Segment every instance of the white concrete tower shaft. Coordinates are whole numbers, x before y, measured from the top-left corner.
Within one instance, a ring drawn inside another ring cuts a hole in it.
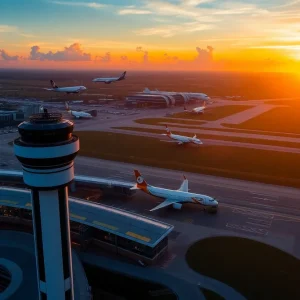
[[[67,186],[74,178],[74,159],[79,150],[79,141],[78,137],[72,134],[73,128],[73,123],[67,120],[63,120],[60,114],[51,114],[45,113],[32,116],[29,122],[24,122],[19,125],[19,133],[22,136],[14,141],[14,151],[16,156],[23,166],[23,178],[26,185],[32,189],[32,216],[33,222],[39,295],[40,299],[53,299],[57,300],[66,299],[74,299],[73,275],[71,249],[70,230]]]

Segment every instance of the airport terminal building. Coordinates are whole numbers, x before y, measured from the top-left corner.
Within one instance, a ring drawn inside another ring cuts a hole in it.
[[[78,247],[84,251],[108,251],[109,254],[120,255],[128,259],[136,261],[140,260],[148,264],[154,264],[164,256],[168,248],[168,235],[173,230],[174,226],[144,216],[113,207],[86,200],[70,197],[69,200],[71,234],[73,246]],[[22,177],[22,172],[16,171],[12,171],[0,170],[0,180],[4,186],[0,187],[0,218],[1,228],[6,229],[14,229],[28,232],[32,232],[31,195],[29,190],[25,189]],[[70,191],[85,188],[100,188],[104,193],[122,196],[131,196],[134,191],[130,190],[131,183],[111,181],[104,179],[85,176],[77,176],[69,188]]]
[[[167,108],[165,107],[184,105],[185,101],[186,103],[186,98],[182,95],[183,94],[170,92],[171,93],[154,93],[156,94],[143,92],[127,96],[125,99],[125,105],[129,107],[140,107],[163,108]]]

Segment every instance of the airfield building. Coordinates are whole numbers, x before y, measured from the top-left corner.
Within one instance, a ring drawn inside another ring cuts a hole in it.
[[[133,106],[138,107],[152,107],[163,108],[173,106],[183,105],[186,101],[186,99],[183,94],[179,93],[173,93],[161,92],[163,93],[158,92],[154,94],[155,93],[147,93],[143,92],[141,93],[137,93],[129,96],[125,98],[126,106],[133,107]]]

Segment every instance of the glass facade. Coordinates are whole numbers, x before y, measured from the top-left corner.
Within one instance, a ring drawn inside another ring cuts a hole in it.
[[[71,232],[79,234],[79,242],[83,242],[87,240],[97,240],[111,245],[115,245],[117,248],[121,248],[130,252],[138,254],[150,259],[152,259],[164,249],[168,244],[168,238],[166,237],[159,242],[154,248],[148,246],[115,234],[99,229],[71,220],[70,221],[70,228]],[[15,208],[7,206],[0,206],[0,216],[15,217],[26,220],[31,220],[32,218],[31,210]]]

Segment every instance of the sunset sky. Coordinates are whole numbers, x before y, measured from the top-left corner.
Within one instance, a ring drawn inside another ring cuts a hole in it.
[[[83,0],[64,1],[44,0],[0,0],[0,67],[52,68],[117,69],[178,69],[182,70],[291,71],[300,72],[300,0],[243,0],[239,1],[213,0],[144,0],[121,0],[89,1]]]

